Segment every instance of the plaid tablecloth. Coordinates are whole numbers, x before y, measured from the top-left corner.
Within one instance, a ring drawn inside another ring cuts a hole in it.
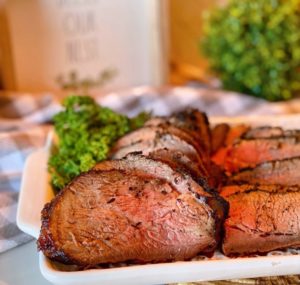
[[[54,114],[61,110],[59,99],[51,94],[41,94],[37,95],[24,94],[0,93],[0,253],[30,240],[31,238],[19,230],[16,225],[16,212],[18,200],[18,194],[24,163],[27,157],[31,152],[44,145],[47,133],[51,127],[51,119]],[[134,115],[143,110],[153,111],[154,114],[165,115],[190,105],[203,110],[211,116],[225,116],[263,114],[280,114],[300,112],[300,100],[296,99],[285,103],[267,103],[266,101],[234,93],[204,88],[191,88],[187,87],[163,88],[139,87],[121,92],[95,96],[98,102],[120,112],[130,115]]]

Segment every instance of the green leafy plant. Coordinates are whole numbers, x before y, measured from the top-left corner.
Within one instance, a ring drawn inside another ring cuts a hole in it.
[[[225,89],[251,94],[271,101],[289,99],[300,90],[300,0],[231,0],[225,7],[217,8],[207,17],[204,27],[204,38],[202,45],[204,53],[208,56],[212,68],[219,76]]]
[[[76,176],[82,172],[87,171],[93,167],[98,162],[106,159],[112,146],[116,140],[128,132],[133,130],[142,126],[149,117],[150,113],[141,113],[137,116],[133,118],[129,118],[126,116],[115,112],[108,108],[98,105],[92,97],[86,96],[69,96],[64,100],[63,105],[65,109],[53,117],[55,129],[58,138],[58,144],[54,146],[48,163],[52,184],[56,190],[60,190]]]

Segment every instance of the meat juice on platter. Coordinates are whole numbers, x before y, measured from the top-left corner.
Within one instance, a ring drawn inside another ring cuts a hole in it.
[[[81,174],[72,181],[49,203],[45,205],[42,214],[42,227],[37,247],[49,258],[62,263],[93,267],[103,264],[124,262],[137,263],[189,260],[199,255],[210,255],[219,248],[227,256],[265,254],[274,250],[300,247],[300,201],[299,180],[300,150],[299,131],[286,131],[277,127],[251,128],[247,126],[237,126],[233,127],[223,124],[211,128],[205,114],[193,109],[187,109],[168,117],[152,117],[140,128],[120,138],[111,150],[110,159],[99,163],[92,170]]]

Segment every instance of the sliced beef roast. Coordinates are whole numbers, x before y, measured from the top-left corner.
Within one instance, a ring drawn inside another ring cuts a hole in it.
[[[38,247],[50,258],[61,262],[89,266],[105,263],[112,263],[125,261],[146,262],[156,262],[168,260],[186,260],[201,252],[210,252],[216,247],[221,223],[226,211],[226,201],[212,193],[207,192],[189,176],[173,170],[170,166],[158,161],[132,154],[121,160],[106,161],[97,165],[94,169],[77,177],[48,204],[44,208],[42,215],[42,227],[40,236],[38,240]]]
[[[203,150],[201,148],[199,143],[195,140],[193,136],[184,131],[169,124],[163,124],[165,125],[153,126],[143,127],[136,130],[122,137],[117,141],[112,150],[112,154],[116,153],[120,149],[145,141],[154,141],[159,138],[166,134],[168,135],[172,135],[179,138],[194,147],[198,154],[203,154]]]
[[[300,156],[300,136],[291,136],[287,137],[282,137],[258,139],[243,139],[236,143],[231,147],[227,153],[227,156],[225,164],[225,169],[231,173],[236,172],[241,169],[250,167],[254,167],[261,163],[269,161],[278,160]]]
[[[196,109],[189,108],[181,112],[176,113],[172,118],[171,116],[171,120],[170,122],[189,130],[198,140],[201,143],[208,154],[211,152],[211,136],[208,118],[206,114],[202,112],[200,112]]]
[[[211,163],[209,154],[202,150],[197,144],[193,143],[193,139],[188,134],[182,135],[184,132],[178,129],[179,133],[173,132],[172,133],[163,128],[156,126],[143,127],[121,138],[115,145],[111,153],[111,158],[119,159],[132,152],[139,151],[148,156],[151,153],[159,151],[164,149],[168,149],[168,152],[164,152],[164,158],[170,153],[169,161],[173,160],[173,152],[180,152],[191,161],[193,165],[192,167],[196,166],[198,168],[197,172],[202,174],[197,178],[206,179],[211,187],[214,188],[218,186],[218,182],[221,178],[223,174],[219,168]]]
[[[291,247],[300,247],[300,190],[299,185],[291,187],[271,186],[237,186],[231,194],[228,193],[228,189],[220,191],[230,204],[230,209],[228,217],[224,225],[225,231],[225,235],[222,247],[223,251],[226,255],[246,255],[258,253],[265,253],[273,250]],[[242,188],[238,192],[238,187]]]
[[[243,184],[239,185],[231,185],[225,186],[221,188],[220,195],[225,198],[238,193],[246,193],[255,191],[276,192],[276,193],[285,192],[288,187],[289,191],[298,191],[299,189],[299,185],[285,186],[286,185],[272,184],[264,184],[260,185],[256,184]]]
[[[246,125],[240,124],[242,125],[231,126],[227,134],[226,141],[225,140],[225,145],[228,146],[234,143],[240,139],[246,132],[250,130],[250,127]]]
[[[245,125],[236,125],[238,126],[230,127],[230,128],[227,132],[226,137],[223,143],[223,146],[214,151],[211,160],[217,165],[223,169],[225,169],[225,165],[227,157],[228,157],[228,153],[232,145],[233,144],[239,140],[243,134],[247,132],[249,129],[249,127]]]
[[[247,169],[240,172],[234,175],[229,178],[229,183],[232,184],[238,183],[259,184],[269,184],[292,185],[300,185],[300,157],[293,158],[282,160],[274,161],[263,163],[252,169]]]
[[[146,126],[138,129],[120,138],[114,146],[115,151],[116,150],[125,146],[127,146],[135,143],[139,141],[154,139],[155,139],[155,137],[165,133],[172,134],[186,141],[192,145],[200,152],[201,151],[199,143],[192,136],[186,132],[169,124],[162,124],[158,126],[150,126],[146,127]]]
[[[199,181],[200,178],[205,184],[206,182],[207,172],[201,172],[201,169],[198,164],[194,162],[190,159],[183,153],[179,151],[173,151],[166,148],[162,149],[159,149],[155,151],[149,153],[148,157],[155,160],[163,162],[169,165],[174,169],[180,171],[180,172],[189,174],[195,181]]]
[[[214,251],[222,237],[222,228],[225,232],[222,248],[225,255],[243,255],[266,252],[287,247],[300,247],[300,140],[300,131],[288,131],[275,127],[264,127],[252,129],[243,125],[228,127],[225,123],[215,127],[211,133],[206,115],[194,109],[188,109],[168,117],[155,117],[148,120],[144,126],[122,137],[114,146],[110,154],[111,159],[98,164],[91,170],[78,176],[57,195],[42,211],[42,226],[37,246],[50,259],[69,264],[75,264],[88,267],[102,264],[124,262],[157,262],[189,259],[200,253],[208,254]],[[218,185],[228,185],[219,188],[221,196],[214,190]],[[228,218],[228,201],[231,206]]]
[[[298,130],[285,130],[279,127],[276,127],[264,126],[262,127],[252,128],[244,134],[242,136],[243,138],[248,139],[249,139],[270,138],[288,136],[298,136],[300,135],[300,131]]]
[[[220,238],[219,232],[220,230],[220,224],[226,217],[228,209],[228,203],[223,199],[214,191],[199,177],[195,181],[190,175],[185,172],[181,172],[179,168],[174,166],[176,164],[170,165],[144,156],[139,153],[131,153],[126,156],[126,159],[117,161],[119,162],[114,164],[119,170],[132,169],[135,171],[144,171],[150,175],[154,175],[161,179],[164,179],[173,185],[180,193],[191,193],[197,199],[205,199],[205,202],[209,204],[214,211],[214,213],[217,223],[215,228],[216,234],[216,239]],[[110,161],[105,161],[95,166],[95,169],[105,171],[111,169],[111,165]]]
[[[213,154],[219,150],[220,148],[225,146],[226,138],[230,129],[229,125],[224,123],[220,124],[219,124],[214,127],[211,132],[211,150],[212,154]]]
[[[145,127],[149,126],[156,127],[165,127],[166,125],[170,125],[184,132],[195,139],[192,140],[188,139],[175,133],[172,134],[179,136],[181,139],[190,144],[196,149],[200,158],[201,163],[198,163],[201,168],[202,173],[203,171],[203,167],[206,172],[207,181],[208,180],[211,187],[217,187],[218,183],[219,175],[223,173],[215,165],[211,163],[210,155],[211,151],[211,134],[208,119],[205,113],[199,112],[198,110],[189,108],[181,112],[176,113],[169,117],[155,117],[146,122]]]
[[[210,154],[211,144],[211,137],[208,118],[207,118],[206,114],[195,109],[190,108],[183,111],[176,113],[169,117],[155,117],[146,122],[145,126],[156,126],[167,123],[179,128],[180,128],[194,137],[202,146],[206,153]]]
[[[198,163],[200,167],[204,168],[201,158],[195,147],[179,137],[172,134],[155,132],[156,133],[152,133],[151,139],[147,139],[138,141],[129,145],[124,146],[117,149],[112,153],[112,158],[117,159],[123,158],[128,154],[132,152],[141,152],[145,155],[147,155],[151,152],[161,149],[167,148],[173,151],[179,151],[183,153],[196,163]]]

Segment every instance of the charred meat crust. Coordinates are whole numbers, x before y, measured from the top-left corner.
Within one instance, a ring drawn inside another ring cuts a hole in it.
[[[56,243],[50,230],[50,220],[52,212],[55,206],[60,203],[63,198],[64,194],[67,190],[69,186],[76,183],[77,177],[73,180],[52,199],[51,202],[47,203],[44,207],[41,213],[41,218],[42,224],[39,239],[38,237],[37,244],[38,250],[41,250],[48,257],[59,262],[66,264],[76,264],[77,262],[71,258],[63,251],[59,247]],[[86,173],[82,173],[81,175],[86,175]]]

